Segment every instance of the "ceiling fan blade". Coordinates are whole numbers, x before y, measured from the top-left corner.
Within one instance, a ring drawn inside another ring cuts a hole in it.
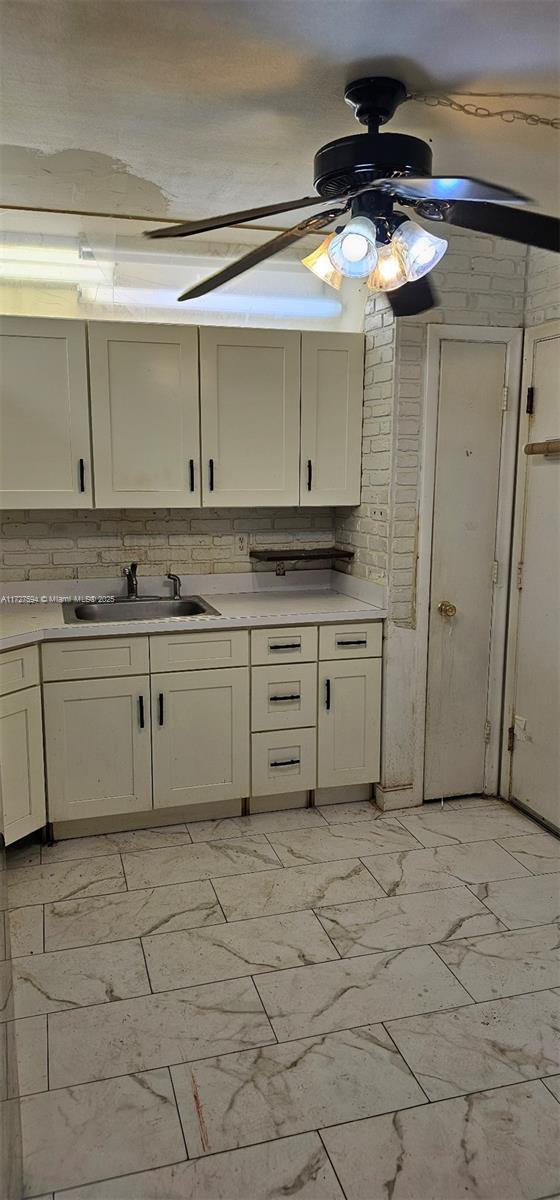
[[[327,210],[320,214],[314,215],[276,236],[259,247],[253,249],[236,261],[189,289],[178,297],[179,301],[195,299],[212,291],[286,248],[312,231],[319,231],[345,212],[347,208]]]
[[[466,202],[457,202],[449,205],[444,212],[444,220],[449,224],[556,252],[560,252],[560,221],[556,218],[543,214],[490,204],[473,204]],[[422,211],[420,214],[423,219],[429,219],[428,214]]]
[[[386,294],[395,316],[415,316],[434,307],[438,304],[438,298],[427,276],[425,276],[416,281],[407,283],[391,292]]]
[[[148,232],[144,235],[151,239],[180,237],[184,237],[220,228],[248,222],[264,217],[291,211],[310,206],[324,204],[326,198],[318,196],[313,196],[287,202],[258,207],[251,209],[234,212],[197,221],[188,222],[162,227]]]
[[[498,186],[479,179],[448,177],[413,177],[400,179],[384,180],[383,185],[390,184],[392,189],[398,196],[408,200],[459,201],[517,204],[529,202],[526,196],[511,189]]]

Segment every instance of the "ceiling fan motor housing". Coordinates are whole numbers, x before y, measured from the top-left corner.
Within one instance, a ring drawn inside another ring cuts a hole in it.
[[[410,176],[430,176],[432,168],[432,152],[430,146],[420,139],[407,135],[391,133],[366,133],[351,135],[328,143],[317,152],[314,159],[314,186],[319,195],[329,199],[343,196],[346,192],[381,178],[396,178]]]

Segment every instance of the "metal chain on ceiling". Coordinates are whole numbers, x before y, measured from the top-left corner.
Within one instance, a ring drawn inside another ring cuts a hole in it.
[[[543,99],[560,101],[560,96],[546,93],[493,93],[459,92],[449,95],[441,95],[429,93],[409,92],[406,99],[416,101],[434,107],[442,106],[467,115],[482,118],[499,118],[508,124],[520,120],[531,126],[540,125],[554,129],[560,129],[560,117],[547,117],[541,114],[532,113],[516,108],[493,110],[485,106],[468,102],[462,103],[453,96],[467,96],[476,99],[506,99],[523,97],[527,99]]]

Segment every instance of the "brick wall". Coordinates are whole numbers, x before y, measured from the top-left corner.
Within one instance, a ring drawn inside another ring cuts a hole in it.
[[[364,393],[362,505],[352,511],[338,510],[336,526],[337,543],[355,549],[355,559],[347,569],[350,573],[386,585],[389,614],[394,622],[410,627],[415,627],[415,572],[420,462],[426,358],[427,324],[522,326],[524,318],[525,288],[527,251],[523,245],[477,235],[453,233],[449,237],[449,249],[432,278],[440,300],[437,307],[419,317],[395,320],[385,297],[371,296],[365,310],[366,347]]]
[[[0,578],[7,582],[24,580],[108,578],[119,574],[122,565],[137,559],[140,574],[164,576],[168,571],[187,574],[233,573],[251,571],[249,550],[252,546],[285,545],[312,548],[332,544],[334,535],[332,509],[303,510],[295,508],[282,510],[194,510],[54,511],[6,512],[1,515]],[[304,565],[315,569],[331,564],[315,561]],[[274,570],[273,563],[258,568]]]
[[[541,324],[548,320],[560,318],[560,259],[557,254],[532,247],[528,252],[527,265],[527,282],[525,300],[525,327],[533,326]]]

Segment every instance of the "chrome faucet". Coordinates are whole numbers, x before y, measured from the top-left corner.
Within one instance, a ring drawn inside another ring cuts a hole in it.
[[[129,567],[123,567],[123,574],[126,578],[127,584],[127,594],[128,598],[138,598],[138,589],[137,572],[138,562],[132,562]]]
[[[182,583],[181,578],[177,575],[173,573],[168,573],[166,577],[168,579],[173,583],[173,588],[172,599],[181,599],[181,589]]]

